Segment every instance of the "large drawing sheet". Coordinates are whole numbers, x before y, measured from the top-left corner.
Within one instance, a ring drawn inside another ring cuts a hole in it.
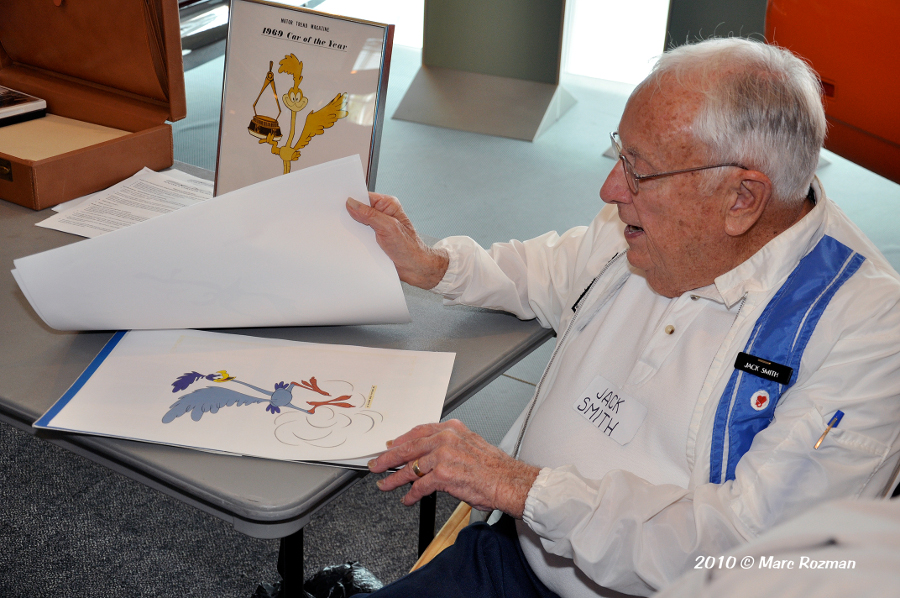
[[[416,425],[439,421],[455,354],[302,343],[192,330],[119,332],[70,390],[36,423],[35,427],[100,435],[281,460],[333,461],[369,456],[384,451],[385,443]]]
[[[231,6],[216,174],[216,195],[221,194],[256,182],[348,155],[361,154],[370,190],[374,189],[379,127],[382,120],[393,30],[392,26],[355,20],[256,0],[233,0]]]
[[[241,327],[391,323],[408,322],[410,318],[395,267],[376,243],[374,231],[350,218],[345,206],[348,196],[368,202],[359,157],[353,156],[276,178],[94,238],[16,260],[13,275],[33,308],[48,325],[59,330],[98,330]]]

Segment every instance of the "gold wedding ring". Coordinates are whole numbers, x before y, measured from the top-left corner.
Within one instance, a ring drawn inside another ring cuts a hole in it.
[[[421,478],[426,474],[420,470],[418,463],[418,459],[417,459],[412,463],[411,467],[416,476]]]

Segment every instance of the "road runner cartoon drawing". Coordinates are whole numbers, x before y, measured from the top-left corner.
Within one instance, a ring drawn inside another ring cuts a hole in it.
[[[78,382],[37,422],[35,427],[115,437],[224,453],[290,461],[302,460],[327,461],[363,460],[384,450],[385,442],[416,425],[439,420],[453,366],[453,354],[312,343],[186,329],[119,331]]]
[[[173,393],[182,391],[201,378],[220,384],[230,382],[241,384],[269,398],[258,398],[226,387],[206,386],[183,396],[176,401],[162,419],[163,423],[169,423],[178,417],[190,412],[193,421],[200,421],[204,413],[216,413],[221,407],[242,406],[253,404],[268,403],[265,410],[274,414],[281,412],[281,407],[289,408],[313,415],[317,407],[325,406],[347,408],[355,407],[350,403],[351,395],[345,395],[323,401],[305,401],[312,409],[303,409],[292,404],[292,391],[295,386],[326,396],[332,396],[319,387],[315,377],[311,377],[309,381],[293,382],[287,384],[283,381],[275,384],[272,392],[236,379],[223,370],[204,376],[196,371],[184,374],[172,383]]]
[[[291,113],[290,130],[284,144],[279,147],[278,143],[283,137],[277,119],[281,112],[281,103],[278,104],[278,115],[274,118],[258,115],[255,108],[264,91],[270,86],[278,102],[271,62],[259,95],[253,105],[254,115],[247,132],[259,139],[259,144],[268,143],[271,147],[271,153],[279,156],[283,163],[283,174],[288,174],[291,170],[291,163],[298,160],[301,154],[300,150],[306,147],[314,136],[324,134],[325,130],[332,127],[337,121],[347,116],[347,92],[340,92],[327,104],[318,110],[309,112],[302,130],[297,140],[293,142],[296,126],[297,115],[308,105],[308,98],[304,96],[301,87],[303,64],[292,52],[279,62],[278,72],[293,76],[293,86],[281,97],[281,101]]]
[[[171,384],[173,393],[182,392],[199,380],[204,379],[216,384],[199,388],[180,397],[162,417],[162,423],[167,424],[190,412],[193,422],[200,422],[205,413],[216,414],[223,408],[266,404],[265,411],[276,415],[274,435],[280,443],[294,445],[305,443],[320,447],[335,447],[345,443],[349,437],[367,433],[384,420],[382,413],[366,408],[366,397],[354,391],[352,383],[342,380],[332,380],[327,383],[329,388],[344,388],[343,394],[336,396],[320,387],[315,377],[306,380],[276,383],[272,392],[230,376],[225,369],[206,375],[193,371],[181,375]],[[293,391],[296,387],[320,395],[320,400],[305,400],[306,408],[295,405]],[[264,396],[255,396],[224,386],[227,383],[240,384]],[[306,414],[299,420],[295,415]]]

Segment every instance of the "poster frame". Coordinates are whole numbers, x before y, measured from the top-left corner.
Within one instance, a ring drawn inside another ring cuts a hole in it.
[[[358,154],[363,162],[367,187],[369,191],[374,191],[380,152],[380,145],[385,112],[385,106],[395,25],[387,24],[322,12],[302,7],[292,6],[266,0],[231,0],[228,31],[226,39],[224,74],[217,143],[214,196],[220,195],[220,176],[222,164],[223,144],[227,145],[225,130],[230,120],[239,117],[226,114],[227,102],[229,98],[229,83],[233,92],[235,86],[243,83],[237,75],[238,62],[232,54],[235,47],[245,45],[250,31],[240,31],[240,26],[236,26],[233,17],[236,5],[245,5],[246,9],[267,10],[273,8],[285,11],[285,15],[305,15],[319,20],[334,21],[344,27],[380,28],[382,36],[377,81],[376,86],[371,90],[375,95],[374,113],[368,140],[368,151],[364,152],[349,148],[341,157]],[[328,131],[328,135],[341,135],[338,131]],[[283,40],[272,39],[273,46]]]

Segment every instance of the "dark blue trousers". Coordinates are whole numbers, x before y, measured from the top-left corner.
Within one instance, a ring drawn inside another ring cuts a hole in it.
[[[386,586],[374,594],[359,594],[354,598],[395,598],[445,597],[460,598],[559,598],[538,579],[530,568],[520,547],[513,519],[505,515],[492,526],[482,523],[469,525],[461,531],[455,543],[439,554],[427,565]]]

